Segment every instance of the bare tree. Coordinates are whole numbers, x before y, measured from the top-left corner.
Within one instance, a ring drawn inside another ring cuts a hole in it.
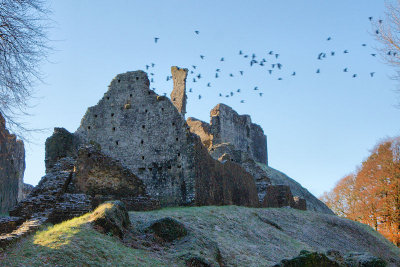
[[[45,59],[49,51],[47,35],[49,10],[47,9],[43,0],[0,0],[0,112],[5,118],[9,127],[19,133],[24,132],[26,129],[20,121],[20,116],[27,114],[28,101],[33,97],[33,83],[41,79],[41,74],[38,67],[40,62]]]

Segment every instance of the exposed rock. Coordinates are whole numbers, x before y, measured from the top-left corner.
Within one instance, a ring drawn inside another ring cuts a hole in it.
[[[308,251],[304,250],[300,252],[299,256],[296,257],[292,259],[288,259],[282,260],[280,264],[274,265],[276,267],[306,267],[310,266],[310,267],[314,266],[327,267],[339,267],[340,265],[336,262],[329,259],[325,254],[316,252],[310,252]]]
[[[167,218],[163,218],[154,222],[150,225],[148,229],[152,231],[157,236],[166,242],[171,242],[175,240],[183,237],[187,235],[189,233],[188,232],[184,225],[176,220],[168,217]]]
[[[185,265],[188,267],[211,267],[211,266],[205,259],[198,256],[195,256],[190,258],[185,261]]]
[[[195,134],[199,136],[202,142],[206,148],[210,148],[212,144],[212,136],[210,132],[210,125],[207,123],[192,117],[189,117],[186,121],[188,125],[190,128],[190,132]]]
[[[172,102],[180,114],[184,117],[186,113],[186,105],[187,101],[186,90],[186,81],[188,70],[189,69],[182,69],[178,67],[174,66],[172,68],[171,66],[171,71],[173,82],[173,89],[170,96]]]
[[[6,128],[6,123],[1,113],[0,114],[0,213],[4,213],[16,205],[18,201],[22,198],[23,182],[23,177],[25,169],[25,153],[23,141],[17,139],[15,135],[9,133],[9,132]]]
[[[106,233],[110,233],[121,238],[126,229],[130,226],[130,222],[128,213],[124,205],[121,201],[112,201],[101,204],[96,210],[94,210],[90,217],[89,221],[94,225],[102,228],[100,229]]]
[[[75,136],[63,128],[54,128],[53,135],[46,139],[45,148],[45,160],[46,172],[53,168],[55,163],[59,161],[60,158],[68,157],[75,158],[77,154],[77,147],[79,142]]]
[[[344,264],[345,266],[356,267],[383,267],[387,266],[387,263],[382,259],[374,256],[369,253],[363,252],[354,252],[348,254],[344,256]]]

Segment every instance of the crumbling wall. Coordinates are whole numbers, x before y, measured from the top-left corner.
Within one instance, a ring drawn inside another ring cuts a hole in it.
[[[12,134],[6,129],[5,120],[0,113],[0,213],[9,212],[7,211],[16,205],[18,200],[22,197],[23,183],[23,177],[25,169],[25,154],[24,145],[21,140],[17,140],[16,136]]]
[[[210,132],[210,126],[209,124],[205,122],[192,117],[189,117],[186,121],[188,125],[190,128],[190,132],[195,134],[199,136],[200,138],[202,143],[208,148],[210,148],[212,144],[212,141],[213,137]]]
[[[177,66],[173,66],[171,67],[171,71],[173,82],[173,89],[171,93],[170,98],[172,102],[180,114],[184,117],[186,113],[186,105],[187,101],[186,88],[186,81],[188,70],[188,69],[176,67]]]
[[[149,79],[144,71],[136,71],[117,75],[112,81],[107,92],[97,105],[89,108],[81,121],[81,125],[75,133],[83,143],[94,142],[100,146],[102,153],[118,160],[140,178],[146,186],[148,194],[158,198],[163,205],[187,205],[194,201],[194,182],[193,160],[189,155],[193,147],[189,137],[190,133],[187,125],[184,119],[173,104],[168,98],[158,95],[149,89]]]
[[[230,143],[235,146],[236,149],[246,152],[256,161],[261,163],[268,164],[267,149],[267,140],[262,129],[259,125],[252,123],[249,115],[240,115],[229,106],[223,104],[219,104],[213,108],[210,113],[211,119],[210,123],[211,127],[210,131],[213,136],[212,144],[214,145],[224,143]]]
[[[77,154],[77,149],[79,142],[77,138],[71,133],[64,128],[59,128],[55,127],[53,133],[50,137],[46,139],[45,146],[45,161],[46,173],[54,167],[58,160],[65,157],[69,157],[76,158]]]

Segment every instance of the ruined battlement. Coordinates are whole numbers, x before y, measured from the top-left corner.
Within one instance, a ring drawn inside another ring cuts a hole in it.
[[[154,203],[162,207],[169,206],[196,205],[240,205],[256,207],[270,205],[277,196],[288,200],[282,204],[298,207],[294,204],[300,201],[303,207],[306,202],[300,197],[296,202],[292,195],[272,187],[271,192],[275,192],[273,198],[266,201],[267,186],[274,186],[263,166],[268,167],[267,138],[260,126],[252,122],[249,115],[240,115],[227,105],[219,104],[210,111],[210,124],[193,118],[185,120],[186,108],[186,80],[188,73],[187,69],[172,67],[171,72],[174,86],[171,95],[171,99],[159,95],[149,88],[149,79],[144,71],[133,71],[117,75],[111,82],[103,96],[96,105],[89,107],[75,133],[71,133],[61,128],[56,128],[54,133],[46,142],[46,166],[49,172],[53,172],[63,158],[69,158],[75,169],[70,176],[67,193],[76,194],[87,194],[95,205],[106,199],[120,199],[136,209],[147,209]],[[96,152],[80,149],[88,145],[94,147]]]

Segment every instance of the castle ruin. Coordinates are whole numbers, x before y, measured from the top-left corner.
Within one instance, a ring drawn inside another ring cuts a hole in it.
[[[148,210],[171,206],[214,205],[240,205],[254,207],[281,207],[286,206],[332,214],[328,208],[299,184],[282,173],[268,166],[267,138],[260,126],[252,122],[249,115],[240,115],[227,105],[219,104],[210,111],[210,124],[190,117],[185,121],[186,105],[186,84],[187,70],[172,66],[171,71],[174,83],[171,99],[157,94],[148,87],[150,83],[146,73],[142,71],[128,72],[115,76],[104,95],[95,106],[89,107],[75,133],[71,133],[63,128],[55,128],[53,135],[46,140],[46,174],[28,196],[10,211],[11,219],[0,224],[0,229],[10,229],[10,225],[17,225],[16,220],[37,218],[39,222],[49,221],[55,223],[87,212],[106,200],[119,199],[131,210]]]

